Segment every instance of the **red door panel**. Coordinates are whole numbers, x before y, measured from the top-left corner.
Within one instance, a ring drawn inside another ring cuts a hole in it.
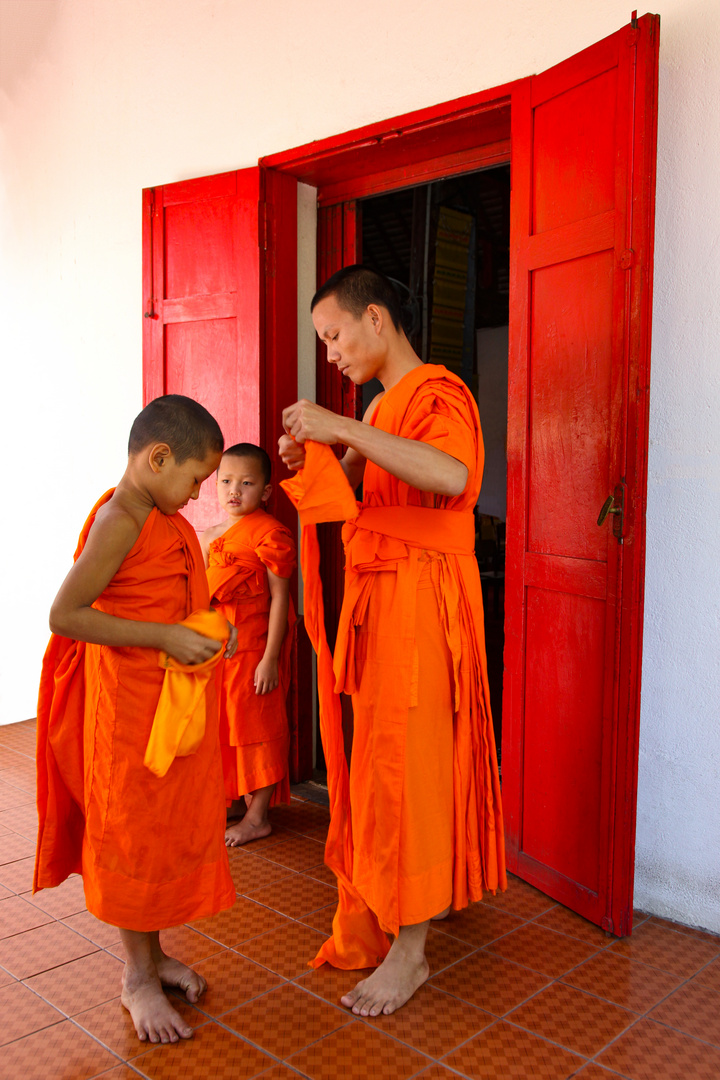
[[[553,69],[519,85],[512,96],[511,294],[505,683],[503,729],[503,781],[509,869],[615,934],[631,929],[644,540],[645,475],[658,31],[658,17],[646,17]],[[608,494],[626,492],[624,518],[611,514],[599,528],[597,516]]]
[[[164,393],[181,393],[199,400],[219,420],[227,445],[239,440],[257,442],[261,436],[260,329],[261,325],[260,168],[255,168],[161,186],[145,193],[151,215],[152,259],[152,315],[145,319],[145,401]],[[200,532],[220,517],[212,479],[203,486],[199,500],[187,507],[186,516]]]

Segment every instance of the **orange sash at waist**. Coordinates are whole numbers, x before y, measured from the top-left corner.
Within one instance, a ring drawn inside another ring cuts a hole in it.
[[[411,546],[451,554],[470,555],[474,553],[475,534],[474,517],[472,513],[424,507],[391,505],[393,506],[363,508],[355,519],[347,523],[343,530],[343,538],[346,542],[356,528],[378,533],[400,540]]]

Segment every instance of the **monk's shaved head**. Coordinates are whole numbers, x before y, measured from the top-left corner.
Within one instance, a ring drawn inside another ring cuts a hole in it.
[[[177,464],[182,464],[191,458],[202,462],[210,452],[222,452],[224,445],[224,437],[216,420],[203,406],[193,399],[180,395],[165,395],[150,402],[135,419],[129,437],[128,452],[131,457],[152,444],[164,443],[168,445]]]
[[[403,332],[401,300],[391,281],[383,275],[361,265],[352,265],[343,268],[332,275],[316,293],[311,302],[311,313],[322,300],[332,296],[340,307],[349,312],[357,319],[361,319],[370,304],[382,306],[389,312],[393,325],[398,332]]]
[[[265,485],[269,484],[271,479],[271,462],[268,454],[262,447],[249,443],[239,443],[230,447],[224,451],[223,457],[247,458],[255,461],[260,469]]]

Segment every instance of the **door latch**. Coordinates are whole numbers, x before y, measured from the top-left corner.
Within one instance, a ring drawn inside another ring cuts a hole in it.
[[[614,495],[608,496],[601,509],[597,521],[597,526],[602,526],[609,514],[615,515],[613,522],[613,535],[622,543],[624,531],[625,482],[622,482],[615,486]]]

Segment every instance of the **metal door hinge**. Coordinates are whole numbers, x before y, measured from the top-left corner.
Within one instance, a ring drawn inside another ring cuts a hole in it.
[[[633,249],[624,249],[620,258],[620,268],[623,270],[627,270],[632,267],[634,259],[634,253]]]

